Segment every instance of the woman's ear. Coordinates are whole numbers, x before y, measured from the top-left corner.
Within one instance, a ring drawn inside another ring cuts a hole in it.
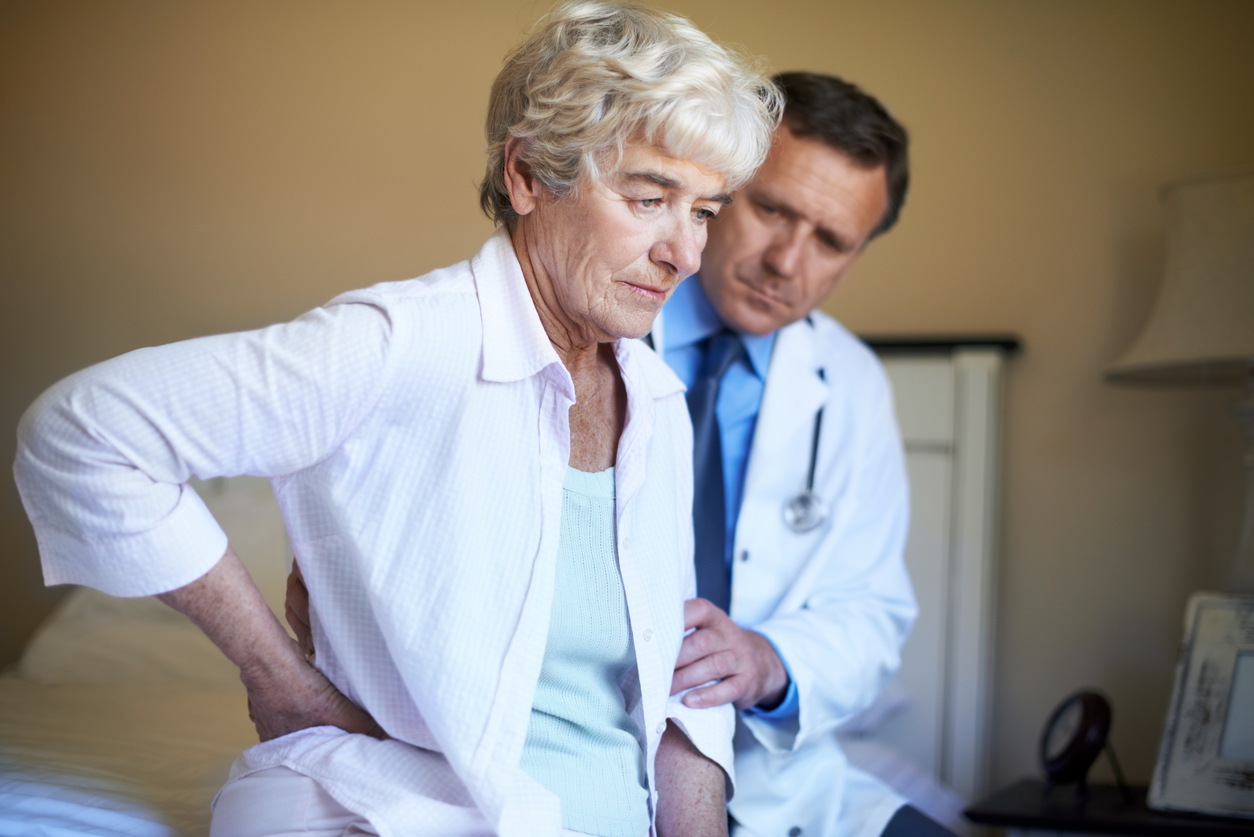
[[[504,152],[504,180],[513,210],[519,216],[527,215],[534,211],[540,199],[539,190],[541,186],[532,173],[530,165],[522,156],[527,144],[524,140],[511,136],[506,140]]]

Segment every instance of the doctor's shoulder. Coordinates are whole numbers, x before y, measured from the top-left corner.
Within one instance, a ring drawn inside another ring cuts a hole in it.
[[[814,332],[819,363],[825,368],[825,378],[829,381],[841,381],[860,391],[867,387],[877,390],[883,390],[889,387],[887,375],[878,355],[862,340],[841,323],[821,310],[816,310],[798,324],[807,324]]]

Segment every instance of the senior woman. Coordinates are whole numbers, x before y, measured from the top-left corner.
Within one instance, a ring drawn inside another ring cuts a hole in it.
[[[698,268],[707,224],[761,162],[780,110],[771,86],[681,18],[639,8],[585,2],[557,9],[512,55],[493,86],[488,120],[489,160],[480,203],[502,226],[473,259],[414,280],[349,293],[291,323],[134,352],[72,376],[46,393],[23,419],[15,474],[37,532],[47,583],[84,583],[117,595],[155,594],[193,619],[240,669],[262,743],[242,754],[215,806],[213,834],[552,834],[565,830],[606,836],[722,832],[724,773],[731,777],[731,711],[689,709],[667,695],[682,633],[682,602],[692,594],[690,434],[680,383],[639,340],[677,283]],[[240,473],[270,476],[311,596],[316,668],[284,633],[187,480]]]

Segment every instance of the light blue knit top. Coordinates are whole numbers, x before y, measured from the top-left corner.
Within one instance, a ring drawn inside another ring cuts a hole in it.
[[[554,596],[547,644],[520,767],[561,799],[563,828],[601,837],[643,837],[650,827],[646,772],[637,725],[626,712],[620,680],[635,668],[635,653],[616,552],[614,468],[593,474],[569,468],[565,475]]]

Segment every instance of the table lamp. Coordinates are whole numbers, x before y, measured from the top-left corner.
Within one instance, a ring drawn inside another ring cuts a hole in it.
[[[1157,386],[1243,385],[1246,392],[1234,410],[1248,438],[1245,459],[1246,490],[1242,527],[1230,577],[1231,593],[1254,594],[1254,174],[1189,178],[1171,183],[1161,191],[1168,218],[1167,258],[1163,284],[1152,313],[1142,331],[1127,353],[1104,371],[1108,382]]]

